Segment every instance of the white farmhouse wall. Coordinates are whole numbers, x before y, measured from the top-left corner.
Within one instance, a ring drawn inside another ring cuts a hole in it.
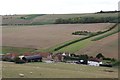
[[[102,62],[98,62],[92,61],[88,61],[88,65],[93,66],[101,66],[99,65],[103,63]]]

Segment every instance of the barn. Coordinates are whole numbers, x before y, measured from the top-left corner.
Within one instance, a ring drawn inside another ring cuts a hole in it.
[[[39,55],[29,55],[31,56],[26,56],[22,57],[22,61],[23,60],[26,62],[38,62],[38,61],[42,62],[42,57]]]

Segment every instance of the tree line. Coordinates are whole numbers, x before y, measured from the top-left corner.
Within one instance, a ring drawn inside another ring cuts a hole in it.
[[[69,24],[82,23],[109,23],[107,22],[111,23],[115,23],[120,22],[120,17],[77,17],[73,18],[70,18],[66,19],[60,18],[55,20],[55,24]]]

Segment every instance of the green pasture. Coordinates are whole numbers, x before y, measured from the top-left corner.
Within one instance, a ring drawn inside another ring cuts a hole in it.
[[[19,74],[24,74],[24,77],[22,78],[117,78],[118,76],[118,72],[117,68],[112,68],[102,67],[98,67],[83,65],[75,64],[59,63],[50,63],[52,64],[37,62],[39,63],[34,63],[18,64],[6,62],[3,62],[3,67],[2,72],[3,70],[2,74],[3,78],[20,78]],[[114,72],[107,72],[104,70],[110,70]],[[32,71],[32,75],[31,73]]]

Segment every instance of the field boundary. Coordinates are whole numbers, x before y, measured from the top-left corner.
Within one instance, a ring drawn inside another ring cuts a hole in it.
[[[92,35],[82,38],[72,41],[68,43],[62,45],[54,49],[54,51],[56,51],[60,50],[60,49],[70,45],[83,40],[96,36],[103,34],[109,31],[110,31],[115,28],[118,24],[117,23],[111,27],[107,30],[103,31],[103,32]],[[117,31],[115,32],[114,32],[110,34],[109,35],[113,34],[117,32],[119,31]]]

